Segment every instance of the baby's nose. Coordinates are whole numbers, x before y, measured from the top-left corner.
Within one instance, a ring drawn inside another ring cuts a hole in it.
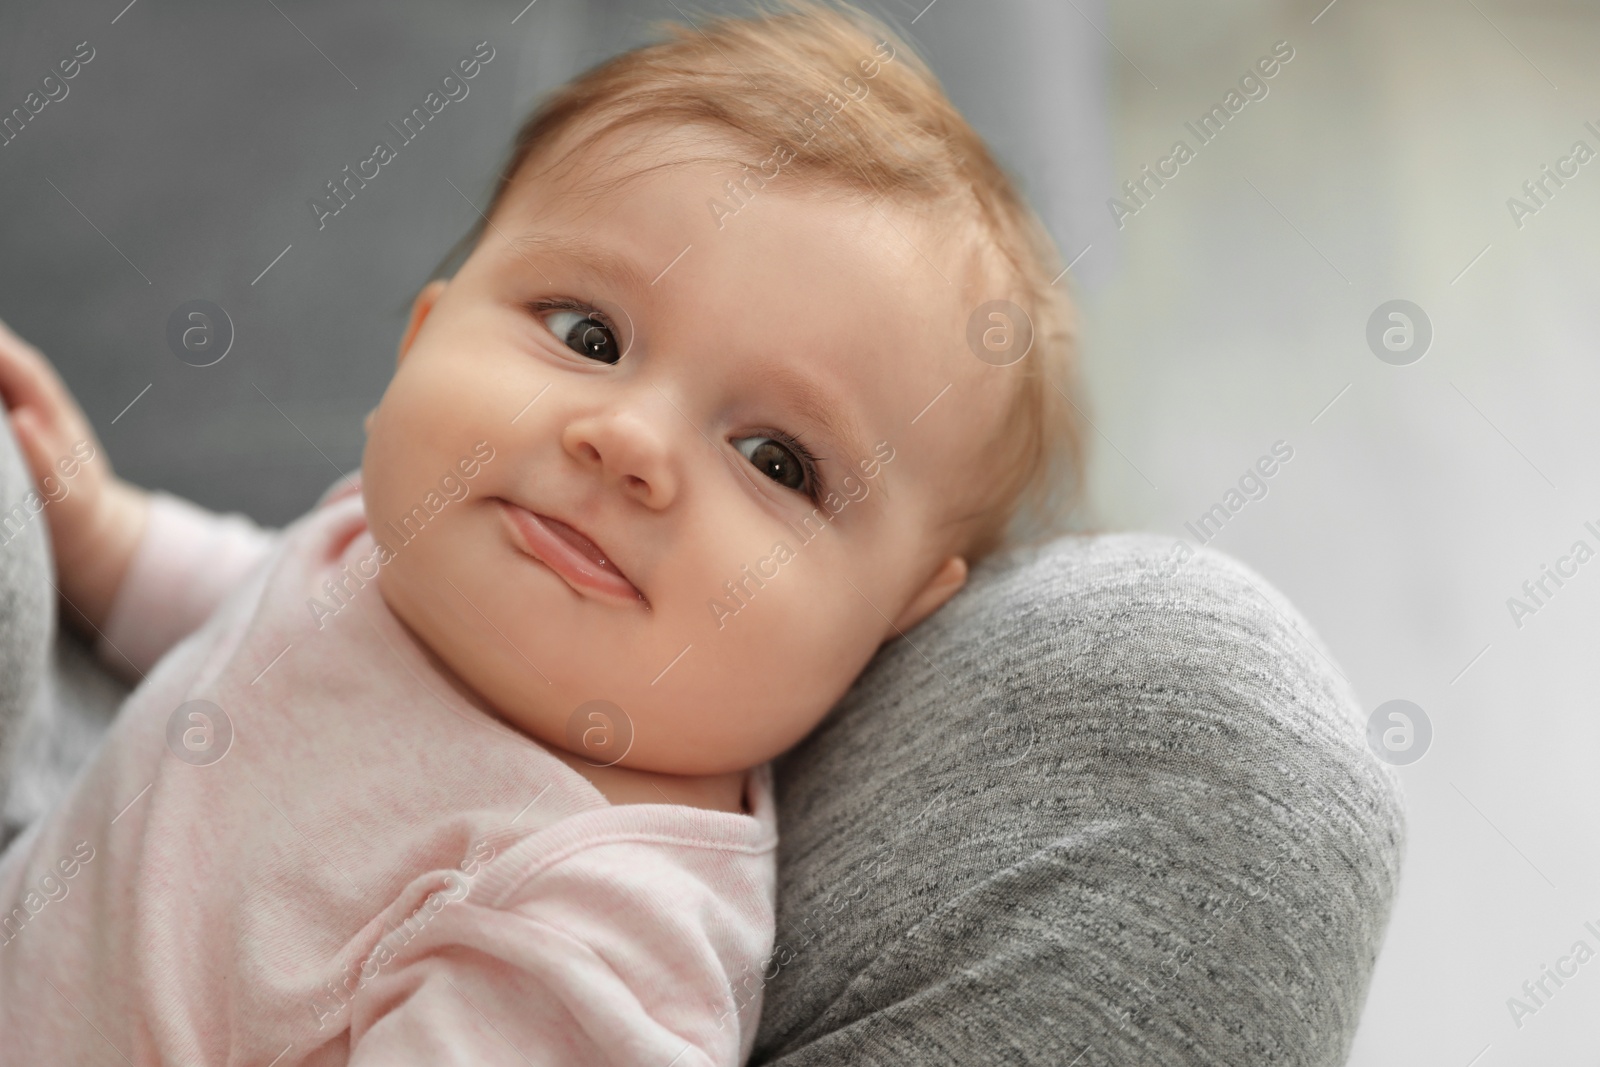
[[[572,419],[563,432],[563,448],[586,470],[640,502],[657,509],[667,507],[677,494],[681,473],[678,469],[673,436],[660,423],[659,414],[621,406]]]

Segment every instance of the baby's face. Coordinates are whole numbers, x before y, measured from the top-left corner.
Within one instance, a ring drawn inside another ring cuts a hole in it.
[[[1003,392],[964,344],[968,310],[989,299],[935,229],[905,209],[801,198],[782,173],[719,228],[708,201],[727,198],[727,167],[701,162],[655,170],[614,189],[574,196],[579,182],[638,171],[640,149],[600,148],[570,177],[520,176],[473,253],[449,284],[436,283],[418,298],[396,373],[370,421],[362,474],[370,530],[395,553],[378,580],[388,606],[490,711],[542,742],[608,764],[620,749],[584,750],[569,726],[581,705],[603,699],[622,709],[634,735],[620,766],[695,776],[750,768],[801,739],[843,694],[882,642],[910,629],[960,587],[966,564],[943,550],[951,514],[968,502],[978,442],[999,414]],[[453,501],[444,490],[463,481],[471,494]],[[412,541],[393,536],[409,515]]]

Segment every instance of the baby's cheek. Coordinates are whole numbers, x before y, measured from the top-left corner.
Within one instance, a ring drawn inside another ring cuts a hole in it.
[[[773,574],[750,602],[748,612],[768,633],[765,647],[776,661],[772,669],[790,674],[794,685],[833,688],[833,675],[853,669],[852,665],[868,659],[875,644],[873,618],[877,617],[870,602],[861,595],[870,585],[842,553],[816,550],[820,547],[813,543],[791,558],[768,568]]]

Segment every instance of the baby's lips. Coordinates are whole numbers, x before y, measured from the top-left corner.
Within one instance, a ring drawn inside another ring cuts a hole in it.
[[[602,569],[611,571],[626,579],[613,562],[606,558],[605,552],[598,545],[576,529],[547,515],[538,515],[542,522]]]
[[[542,515],[509,501],[502,500],[502,509],[519,537],[525,551],[554,571],[579,593],[593,593],[620,600],[649,603],[644,596],[600,546],[578,530],[550,516]]]

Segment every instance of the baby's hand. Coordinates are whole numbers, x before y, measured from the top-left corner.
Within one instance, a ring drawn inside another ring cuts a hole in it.
[[[45,357],[0,323],[0,391],[16,437],[43,503],[63,599],[97,629],[102,627],[144,529],[149,494],[115,476],[88,419]]]

